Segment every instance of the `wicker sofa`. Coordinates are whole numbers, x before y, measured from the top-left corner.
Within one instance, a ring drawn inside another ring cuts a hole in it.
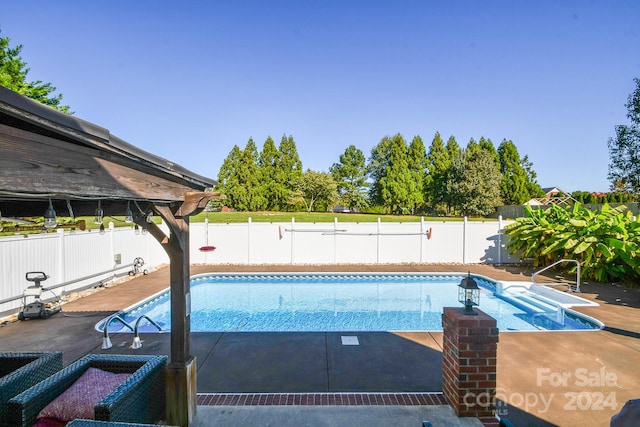
[[[94,406],[94,416],[95,420],[149,424],[154,424],[163,419],[165,412],[165,373],[167,361],[167,356],[142,356],[90,354],[74,362],[62,370],[8,401],[8,418],[11,426],[31,427],[35,422],[41,410],[71,386],[91,367],[117,374],[127,373],[133,374]]]
[[[36,352],[2,352],[0,355],[0,427],[9,426],[7,408],[8,401],[12,398],[57,372],[63,368],[63,357],[61,352],[48,353]]]

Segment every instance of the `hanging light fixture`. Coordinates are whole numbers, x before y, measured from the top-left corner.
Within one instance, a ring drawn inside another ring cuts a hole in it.
[[[44,227],[48,229],[52,229],[57,227],[56,218],[57,217],[56,212],[53,207],[51,199],[49,199],[49,206],[44,215]]]
[[[105,228],[103,223],[101,224],[100,225],[99,230],[99,234],[104,235],[105,233]]]
[[[130,201],[128,201],[125,213],[125,223],[132,223],[133,221],[133,213],[130,207]]]
[[[135,234],[138,235],[140,234],[140,228],[137,223],[136,225],[135,223],[134,230]]]
[[[95,224],[101,224],[103,223],[103,219],[104,213],[102,208],[101,207],[101,202],[102,201],[98,200],[98,207],[95,212],[94,221]]]

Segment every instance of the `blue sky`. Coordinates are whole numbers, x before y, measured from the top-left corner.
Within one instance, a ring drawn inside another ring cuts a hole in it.
[[[436,131],[446,140],[452,134],[462,146],[483,136],[498,146],[504,138],[514,141],[521,156],[528,155],[543,187],[557,186],[566,190],[608,191],[608,139],[614,135],[614,125],[627,123],[625,102],[635,86],[633,78],[640,77],[640,1],[619,1],[411,1],[335,0],[251,1],[32,1],[4,3],[0,15],[0,36],[9,36],[12,46],[23,44],[22,56],[30,69],[28,79],[52,82],[76,116],[109,129],[115,136],[203,175],[217,179],[219,166],[235,144],[243,148],[251,136],[260,150],[269,134],[278,143],[283,135],[293,135],[304,168],[326,172],[351,143],[367,155],[384,136],[400,133],[409,141],[419,134],[428,148]]]

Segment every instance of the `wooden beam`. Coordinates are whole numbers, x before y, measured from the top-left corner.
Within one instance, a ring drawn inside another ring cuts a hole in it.
[[[184,195],[194,190],[179,178],[135,162],[129,159],[67,141],[50,138],[0,124],[0,169],[3,173],[0,177],[0,194],[10,191],[12,195],[23,195],[27,198],[39,195],[56,195],[60,198],[93,198],[97,199],[146,200],[161,202],[184,201]]]
[[[195,215],[203,211],[206,207],[209,201],[215,199],[224,199],[227,197],[218,192],[190,192],[185,194],[184,203],[181,204],[175,214],[176,217],[188,216]]]

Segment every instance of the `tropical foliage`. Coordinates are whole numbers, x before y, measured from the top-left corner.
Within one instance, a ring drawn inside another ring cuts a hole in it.
[[[617,280],[627,280],[640,277],[640,223],[635,221],[630,211],[623,206],[612,208],[607,204],[603,205],[601,211],[588,210],[578,203],[570,207],[561,207],[551,204],[547,210],[527,208],[527,217],[518,219],[505,228],[505,233],[509,238],[508,248],[513,254],[517,253],[523,258],[533,258],[535,266],[546,266],[562,259],[572,259],[581,263],[583,276],[602,282]]]

